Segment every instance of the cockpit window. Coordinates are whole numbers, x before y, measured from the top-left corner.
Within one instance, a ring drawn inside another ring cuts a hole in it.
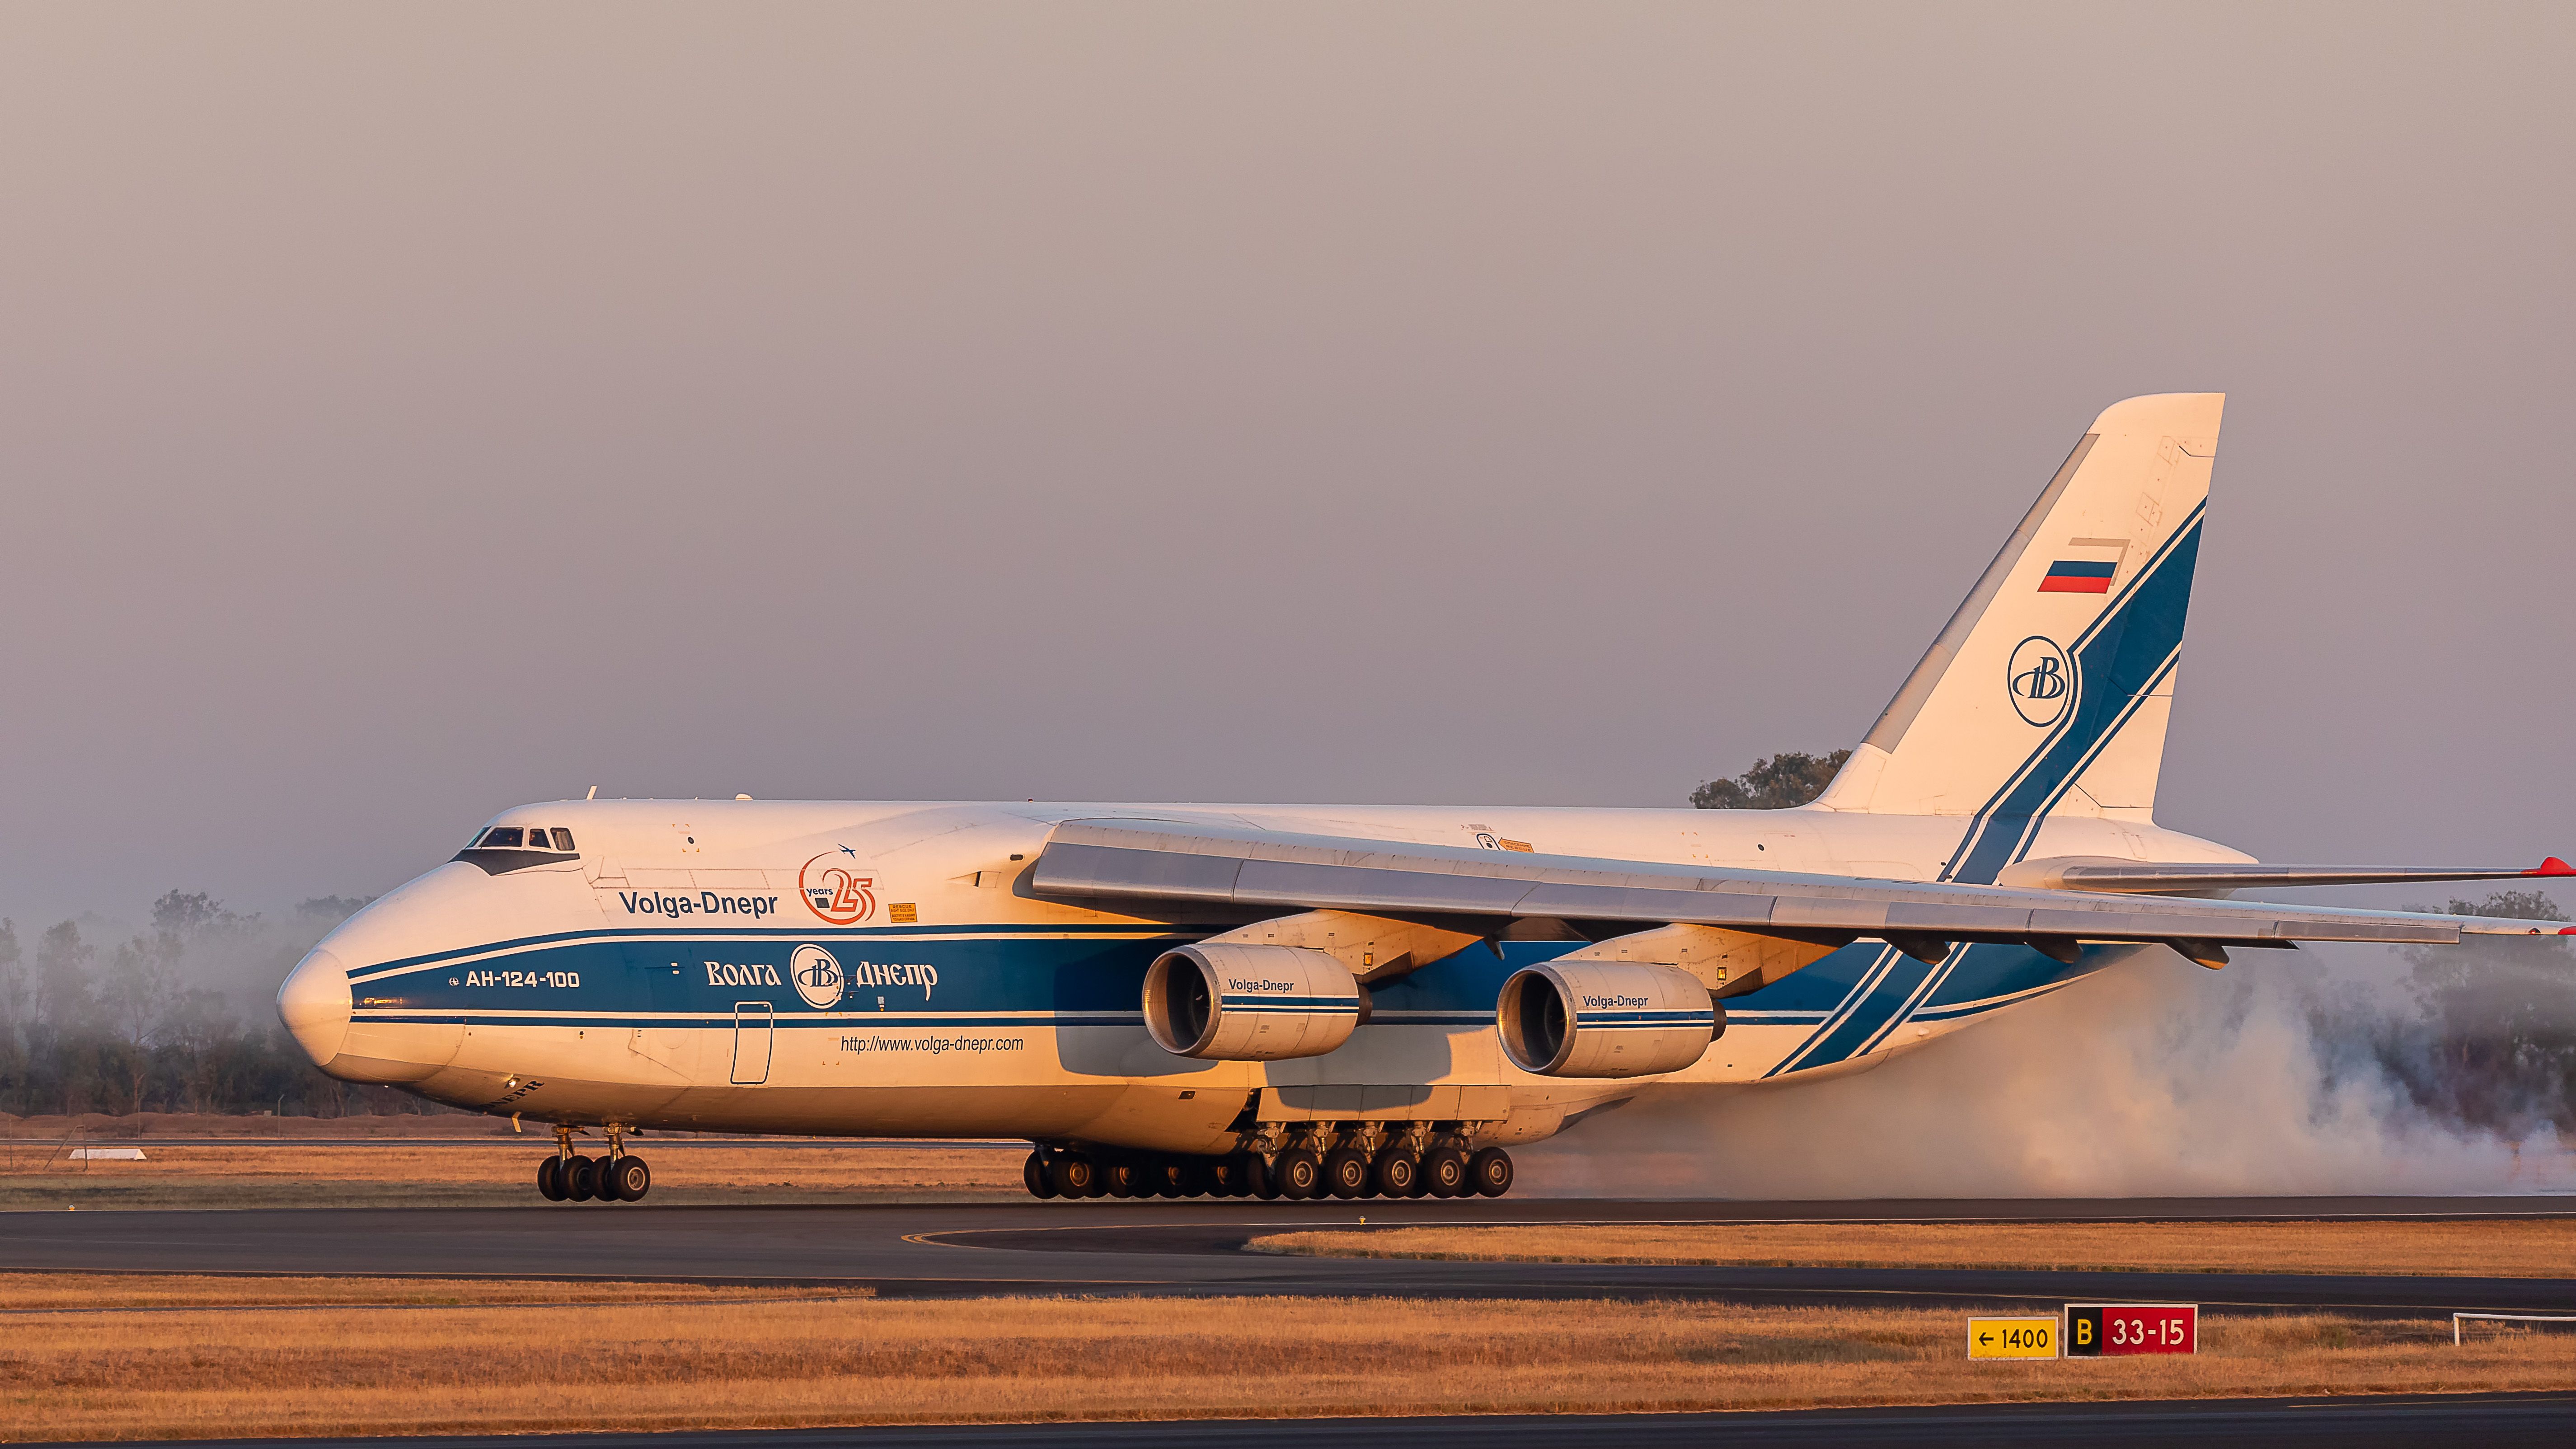
[[[552,828],[551,833],[554,849],[560,852],[572,853],[575,849],[572,833],[566,828]]]
[[[482,848],[517,848],[521,846],[523,832],[520,827],[496,827],[489,830],[480,843]]]

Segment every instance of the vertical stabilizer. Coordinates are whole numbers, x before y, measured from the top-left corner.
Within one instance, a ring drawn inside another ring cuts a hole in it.
[[[1982,881],[2023,852],[2040,819],[2051,813],[2083,813],[2146,821],[2152,809],[2222,409],[2223,393],[2150,395],[2117,403],[2097,417],[1817,805],[1835,810],[1965,816],[1964,839],[1944,878]]]

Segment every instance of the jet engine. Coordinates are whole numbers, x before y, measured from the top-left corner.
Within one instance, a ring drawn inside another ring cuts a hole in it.
[[[1724,1027],[1723,1013],[1699,978],[1675,966],[1625,961],[1586,960],[1545,963],[1518,971],[1506,981],[1498,1005],[1498,1028],[1505,1051],[1516,1066],[1533,1073],[1564,1077],[1616,1078],[1674,1072],[1696,1063]]]
[[[1143,1010],[1148,1030],[1158,1044],[1177,1055],[1216,1060],[1271,1060],[1321,1055],[1341,1046],[1366,1017],[1369,997],[1347,966],[1324,950],[1285,946],[1207,942],[1167,952],[1150,965],[1143,986]]]

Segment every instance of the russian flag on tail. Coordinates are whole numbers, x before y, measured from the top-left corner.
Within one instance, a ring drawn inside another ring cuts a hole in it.
[[[2039,585],[2039,591],[2049,593],[2079,593],[2104,594],[2110,589],[2117,567],[2114,561],[2060,560],[2053,563]]]

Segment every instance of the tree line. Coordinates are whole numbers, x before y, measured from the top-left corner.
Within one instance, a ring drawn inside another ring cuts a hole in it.
[[[116,932],[66,919],[23,940],[15,920],[0,919],[0,1112],[21,1116],[148,1112],[338,1116],[355,1111],[444,1111],[405,1094],[365,1091],[322,1075],[276,1020],[267,994],[313,940],[366,903],[328,896],[306,901],[285,920],[233,913],[206,893],[171,890],[152,903],[148,927],[109,944]]]

